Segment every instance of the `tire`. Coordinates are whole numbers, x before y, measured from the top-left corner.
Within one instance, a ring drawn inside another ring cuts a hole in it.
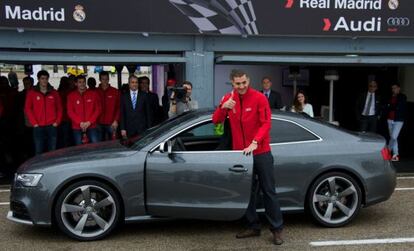
[[[90,180],[85,180],[72,184],[66,188],[59,196],[56,203],[54,213],[57,225],[62,232],[74,239],[82,241],[90,241],[102,239],[111,233],[116,227],[120,220],[121,211],[119,198],[112,188],[101,182]]]
[[[315,221],[321,225],[327,227],[341,227],[347,224],[353,220],[359,212],[362,202],[362,195],[360,186],[352,177],[344,173],[338,172],[332,172],[330,173],[326,173],[315,180],[311,187],[308,198],[308,208]]]

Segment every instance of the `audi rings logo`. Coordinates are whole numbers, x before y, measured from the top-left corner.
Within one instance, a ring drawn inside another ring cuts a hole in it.
[[[406,17],[391,17],[387,19],[387,22],[388,26],[399,27],[406,27],[410,25],[410,19]]]

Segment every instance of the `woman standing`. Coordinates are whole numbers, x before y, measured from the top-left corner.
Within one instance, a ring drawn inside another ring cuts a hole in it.
[[[304,92],[300,90],[296,93],[292,108],[291,109],[292,112],[301,113],[305,113],[309,115],[310,117],[314,117],[313,108],[311,104],[307,103],[307,98]]]
[[[389,142],[388,147],[392,153],[392,161],[399,161],[398,137],[402,127],[403,127],[405,116],[406,106],[406,102],[407,98],[404,94],[400,93],[400,85],[396,84],[392,84],[392,96],[387,105],[387,119],[390,139]]]

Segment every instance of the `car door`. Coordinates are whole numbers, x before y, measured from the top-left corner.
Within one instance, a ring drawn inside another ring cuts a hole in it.
[[[271,146],[275,161],[275,173],[278,196],[282,208],[286,211],[291,211],[302,210],[305,194],[307,189],[306,182],[316,169],[320,167],[319,153],[322,140],[321,138],[301,125],[293,121],[279,118],[272,118],[271,142]]]
[[[146,165],[146,201],[149,214],[159,216],[206,219],[221,220],[233,220],[241,218],[244,214],[249,204],[252,179],[253,157],[244,156],[241,151],[223,150],[216,150],[217,145],[211,143],[218,137],[211,120],[206,120],[181,131],[181,133],[170,137],[170,142],[173,149],[165,152],[160,148],[148,154]],[[190,150],[180,148],[185,146]],[[181,138],[185,138],[184,144]]]

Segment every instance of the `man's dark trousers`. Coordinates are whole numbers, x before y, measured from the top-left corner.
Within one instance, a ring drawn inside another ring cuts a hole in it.
[[[362,115],[360,119],[360,131],[367,132],[372,132],[376,133],[377,131],[377,116],[374,115],[370,116],[364,116]]]
[[[251,196],[250,202],[248,208],[246,212],[246,218],[248,222],[248,227],[257,230],[261,230],[260,221],[256,211],[256,200],[259,191],[258,187],[262,190],[266,216],[270,224],[270,229],[272,232],[282,230],[283,226],[283,217],[281,212],[279,203],[277,197],[275,185],[273,161],[274,161],[271,152],[260,154],[254,156],[253,180]]]
[[[56,149],[57,135],[57,128],[51,125],[47,125],[49,126],[43,126],[35,127],[33,130],[33,135],[35,147],[35,154],[38,155],[44,152],[45,144],[46,142],[47,150],[47,151],[51,151]]]

